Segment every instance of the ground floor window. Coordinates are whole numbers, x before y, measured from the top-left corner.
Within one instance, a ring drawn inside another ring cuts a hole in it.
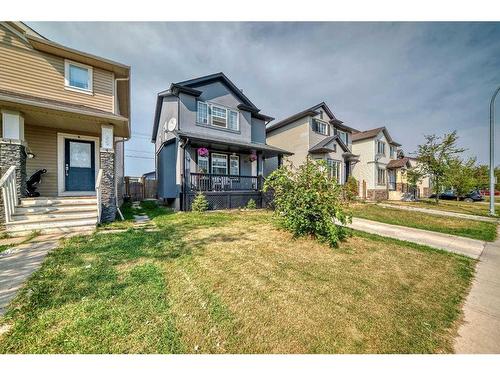
[[[231,155],[230,158],[230,175],[238,175],[240,174],[239,167],[239,156],[237,155]]]
[[[396,171],[394,170],[389,170],[387,171],[388,177],[389,190],[396,190]]]
[[[327,163],[329,171],[329,174],[331,178],[335,178],[338,183],[341,183],[341,173],[342,163],[339,161],[331,159],[327,159]]]
[[[377,184],[380,185],[385,185],[386,183],[386,172],[384,168],[377,168]]]
[[[198,155],[198,173],[208,173],[209,169],[209,160],[208,156],[202,156]]]
[[[227,174],[228,168],[228,163],[227,156],[226,154],[212,153],[211,156],[211,173],[216,174]]]

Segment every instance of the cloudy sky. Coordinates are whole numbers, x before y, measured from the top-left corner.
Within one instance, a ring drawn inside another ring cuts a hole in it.
[[[154,151],[150,139],[156,94],[168,87],[170,83],[222,71],[266,114],[280,119],[323,101],[327,103],[338,118],[350,126],[362,130],[386,125],[394,139],[403,144],[406,152],[413,152],[426,134],[440,134],[456,129],[460,137],[460,143],[483,164],[488,161],[489,100],[496,86],[500,84],[500,23],[182,23],[93,23],[28,22],[30,26],[49,39],[68,46],[124,63],[132,67],[132,138],[126,145],[126,175],[138,175],[154,169]],[[500,131],[496,131],[498,151],[495,162],[500,164]]]

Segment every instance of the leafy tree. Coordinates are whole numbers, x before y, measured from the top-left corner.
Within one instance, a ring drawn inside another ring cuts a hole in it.
[[[192,203],[192,211],[199,212],[204,212],[208,210],[208,202],[205,196],[202,192],[198,192],[194,199]]]
[[[478,186],[476,175],[476,168],[475,164],[476,162],[475,158],[471,158],[465,161],[458,158],[450,160],[449,165],[450,167],[447,173],[446,180],[446,184],[456,192],[457,196],[457,200],[459,200],[459,197],[465,195]]]
[[[446,176],[450,169],[450,163],[458,157],[456,156],[460,154],[466,149],[460,148],[456,145],[458,138],[456,131],[451,132],[453,133],[445,134],[442,137],[434,135],[425,135],[426,142],[423,144],[418,146],[417,156],[417,160],[419,163],[419,168],[423,175],[427,176],[431,179],[433,191],[436,195],[436,203],[439,203],[439,195],[444,184]]]
[[[406,171],[406,176],[408,185],[413,188],[416,188],[418,184],[423,180],[424,174],[421,170],[421,169],[417,167],[414,167],[407,170]]]
[[[346,229],[336,223],[345,224],[350,221],[350,215],[346,212],[347,202],[343,197],[343,188],[334,179],[329,177],[327,165],[323,160],[315,161],[308,158],[298,169],[294,169],[291,164],[287,164],[274,171],[266,180],[264,186],[264,191],[272,190],[274,194],[275,220],[278,225],[290,231],[296,236],[314,235],[319,241],[327,243],[332,247],[337,246],[338,242],[347,236]]]
[[[344,188],[345,194],[347,199],[352,200],[356,197],[358,196],[358,189],[359,189],[358,185],[358,181],[351,175],[352,176],[349,176],[344,186]]]

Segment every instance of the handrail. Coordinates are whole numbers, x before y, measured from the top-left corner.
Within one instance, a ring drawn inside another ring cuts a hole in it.
[[[16,184],[16,166],[11,166],[2,177],[0,180],[0,187],[2,191],[3,202],[5,213],[5,222],[8,223],[12,221],[12,215],[14,214],[15,208],[18,203],[17,189]]]
[[[102,206],[101,199],[101,193],[102,195],[101,188],[101,182],[103,173],[103,169],[99,169],[97,176],[95,187],[96,193],[97,214],[97,223],[100,223],[101,219]]]

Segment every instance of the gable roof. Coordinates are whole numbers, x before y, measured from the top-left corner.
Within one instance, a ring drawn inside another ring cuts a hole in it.
[[[243,103],[238,105],[238,109],[250,112],[254,118],[269,122],[270,121],[274,120],[274,118],[261,113],[259,108],[257,108],[229,78],[224,73],[221,72],[212,74],[188,80],[172,83],[168,89],[158,93],[154,118],[153,131],[151,140],[155,143],[160,120],[161,110],[163,99],[161,98],[168,96],[178,96],[179,93],[185,93],[192,96],[199,97],[203,92],[195,88],[197,87],[214,82],[221,82]]]
[[[337,142],[343,150],[345,152],[349,152],[348,148],[340,138],[336,135],[334,135],[326,138],[319,142],[315,145],[310,148],[309,151],[311,153],[317,153],[330,152],[334,151],[334,149],[328,146],[331,142],[338,141]]]
[[[319,114],[319,109],[322,108],[328,115],[331,119],[329,122],[337,127],[347,131],[352,131],[352,128],[342,124],[344,123],[337,119],[329,108],[325,102],[321,102],[321,103],[306,109],[269,126],[265,129],[267,133],[273,131],[291,123],[297,120],[307,116],[315,116]]]
[[[393,140],[390,135],[386,127],[380,127],[376,128],[364,131],[359,131],[355,130],[352,135],[352,140],[353,142],[376,137],[382,130],[384,133],[384,135],[390,144],[397,146],[401,146],[402,145],[398,143]]]

